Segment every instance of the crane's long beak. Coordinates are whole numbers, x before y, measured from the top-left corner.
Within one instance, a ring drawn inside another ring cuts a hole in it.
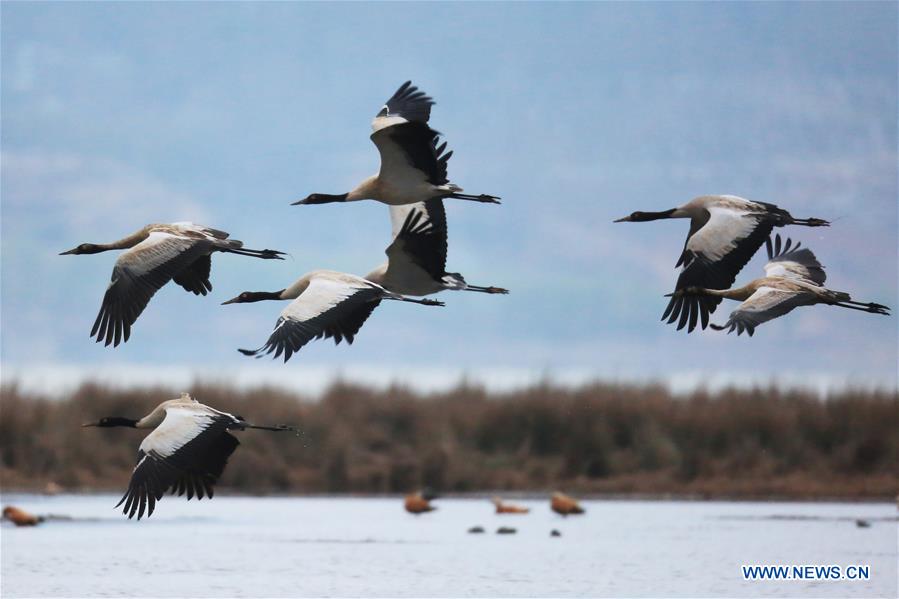
[[[99,426],[99,422],[94,422],[92,423],[87,423],[80,425],[83,427],[81,428],[88,427],[97,427]]]
[[[234,303],[239,303],[240,297],[238,296],[233,298],[222,303],[221,305],[226,305]]]
[[[59,255],[69,255],[74,254],[76,253],[78,248],[77,247],[70,250],[59,253]]]
[[[614,220],[613,222],[631,222],[631,215]]]

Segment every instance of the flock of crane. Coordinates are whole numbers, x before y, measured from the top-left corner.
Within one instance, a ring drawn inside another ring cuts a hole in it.
[[[394,239],[386,250],[388,260],[365,277],[327,270],[310,271],[284,289],[271,292],[244,292],[223,304],[256,302],[266,300],[294,300],[283,310],[266,344],[256,350],[240,350],[244,355],[260,357],[273,352],[286,361],[311,340],[323,337],[351,343],[361,327],[381,300],[395,300],[442,307],[442,302],[408,296],[425,296],[445,290],[462,290],[504,295],[509,292],[501,287],[469,285],[459,273],[446,272],[447,226],[443,198],[499,204],[499,198],[489,194],[470,195],[448,180],[447,165],[452,153],[428,124],[433,99],[406,81],[373,119],[371,139],[380,152],[381,162],[379,173],[364,180],[350,192],[338,195],[314,193],[293,205],[330,203],[373,199],[389,205]],[[131,328],[155,292],[171,280],[196,295],[206,295],[212,288],[210,281],[211,253],[223,252],[265,259],[282,259],[283,251],[248,249],[225,232],[187,222],[148,225],[128,237],[109,244],[84,243],[62,254],[91,254],[118,249],[126,249],[118,258],[90,336],[115,347],[130,338]]]
[[[389,206],[394,238],[386,250],[387,261],[364,277],[327,270],[312,270],[284,289],[268,292],[244,292],[223,304],[289,299],[266,343],[256,350],[238,350],[245,355],[259,357],[272,353],[286,361],[310,341],[322,337],[350,343],[382,299],[442,307],[442,301],[417,298],[446,290],[463,290],[495,294],[509,293],[501,287],[469,285],[459,273],[446,272],[447,228],[443,198],[499,204],[498,196],[466,194],[448,179],[447,166],[452,153],[428,124],[434,100],[407,81],[396,92],[373,119],[371,139],[380,153],[380,171],[344,194],[312,193],[294,206],[374,199]],[[853,301],[849,294],[824,288],[825,272],[811,251],[771,234],[774,228],[788,225],[829,226],[827,221],[816,218],[798,219],[776,205],[725,195],[701,196],[681,206],[660,212],[636,212],[615,222],[639,222],[670,218],[690,218],[690,231],[676,266],[682,269],[662,319],[690,332],[710,325],[709,318],[723,298],[742,301],[723,325],[710,324],[713,329],[753,333],[758,325],[799,307],[821,303],[879,314],[889,314],[886,305]],[[114,347],[129,339],[133,325],[156,292],[171,280],[196,296],[210,292],[211,254],[221,252],[263,259],[283,259],[283,251],[249,249],[223,231],[186,222],[150,225],[116,242],[104,244],[84,243],[62,254],[92,254],[122,248],[90,335]],[[129,517],[151,514],[165,491],[208,497],[239,441],[227,431],[254,428],[275,431],[296,430],[289,426],[260,426],[204,405],[186,395],[164,402],[141,420],[110,416],[88,426],[154,428],[140,445],[138,462],[122,502]],[[767,245],[766,276],[732,289],[736,276],[762,245]]]
[[[753,201],[730,195],[700,196],[676,208],[658,212],[635,212],[614,222],[638,222],[674,218],[690,218],[691,225],[683,250],[675,266],[682,267],[675,289],[661,319],[669,323],[678,322],[677,327],[692,332],[699,323],[704,330],[709,324],[709,317],[724,297],[742,302],[730,315],[724,325],[710,324],[713,329],[752,335],[758,325],[788,313],[797,307],[823,303],[887,316],[889,308],[881,304],[855,302],[848,293],[830,290],[823,286],[826,279],[823,267],[812,252],[789,239],[783,245],[779,233],[772,242],[770,236],[774,228],[789,225],[801,225],[811,227],[830,226],[829,222],[818,218],[796,219],[787,211],[769,203]],[[766,245],[769,260],[764,268],[766,275],[739,288],[731,288],[738,274],[762,245]]]

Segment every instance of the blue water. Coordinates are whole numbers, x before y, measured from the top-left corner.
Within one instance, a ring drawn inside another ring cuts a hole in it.
[[[586,501],[586,515],[565,519],[550,512],[547,501],[520,501],[533,509],[529,516],[496,515],[488,500],[438,499],[436,512],[415,517],[403,511],[400,498],[278,498],[222,497],[200,502],[165,497],[150,520],[129,521],[113,508],[119,497],[6,495],[1,500],[35,513],[69,515],[74,521],[49,521],[36,528],[16,528],[5,522],[0,529],[3,597],[92,596],[195,597],[398,596],[668,596],[897,597],[897,538],[896,505],[886,504]],[[741,564],[868,564],[873,577],[867,581],[744,582]],[[516,527],[516,535],[495,535],[498,526]],[[466,530],[476,524],[487,528],[487,534],[471,535]],[[871,528],[857,528],[855,518],[870,519]],[[558,529],[563,536],[551,539],[550,530]]]

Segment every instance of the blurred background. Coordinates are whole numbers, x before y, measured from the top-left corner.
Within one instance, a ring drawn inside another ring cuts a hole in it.
[[[897,320],[824,307],[801,310],[761,327],[753,339],[709,331],[688,335],[660,323],[687,223],[611,224],[634,210],[665,210],[704,193],[731,193],[833,221],[831,229],[790,229],[827,267],[829,287],[897,307],[897,47],[895,3],[557,4],[15,4],[2,7],[2,346],[4,482],[114,488],[130,468],[134,448],[101,433],[85,444],[79,418],[138,414],[183,390],[254,420],[295,421],[297,399],[309,447],[287,450],[255,438],[226,475],[228,486],[244,490],[255,459],[283,460],[258,489],[389,492],[424,483],[460,491],[482,488],[537,489],[562,480],[583,491],[822,494],[825,478],[835,495],[895,495],[897,350]],[[395,89],[408,78],[436,99],[431,121],[454,151],[449,175],[469,192],[499,194],[504,205],[449,204],[449,267],[475,284],[508,287],[508,297],[445,292],[446,309],[384,304],[350,347],[318,341],[287,363],[244,358],[235,349],[262,345],[283,306],[270,303],[218,306],[243,290],[279,290],[310,269],[328,268],[363,274],[381,262],[391,234],[386,208],[378,203],[290,207],[311,191],[341,193],[378,168],[378,154],[368,139],[369,121]],[[281,248],[292,256],[280,264],[220,256],[213,261],[213,294],[201,299],[170,286],[158,293],[133,329],[131,341],[113,351],[88,339],[116,255],[61,257],[56,254],[83,242],[109,242],[148,223],[190,220],[228,231],[251,247]],[[738,276],[738,283],[761,275],[761,254]],[[471,456],[484,460],[485,471],[469,472]],[[111,459],[91,461],[87,451],[108,451]],[[739,467],[741,483],[725,481]]]

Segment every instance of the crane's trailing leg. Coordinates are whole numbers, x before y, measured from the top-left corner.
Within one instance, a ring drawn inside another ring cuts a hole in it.
[[[793,219],[791,224],[802,225],[812,227],[826,226],[830,226],[830,222],[822,219],[814,218],[809,218],[805,219]]]
[[[289,431],[295,433],[298,437],[302,434],[301,430],[295,427],[287,425],[277,425],[273,426],[257,425],[242,422],[243,427],[246,428],[264,430],[277,432],[284,431]]]
[[[430,306],[445,306],[445,303],[441,301],[430,299],[417,299],[401,296],[388,296],[384,298],[399,301],[414,303]]]
[[[466,285],[465,290],[480,292],[491,294],[507,294],[510,292],[506,289],[492,286],[487,287],[471,285]]]
[[[222,252],[231,253],[265,259],[274,259],[283,260],[282,256],[286,254],[283,252],[267,249],[261,250],[256,250],[245,248],[229,248],[227,249],[221,249]]]
[[[861,311],[884,315],[890,315],[889,307],[876,303],[866,303],[848,300],[839,302],[832,304],[837,306]]]
[[[446,197],[457,199],[488,203],[501,204],[500,197],[487,194],[481,194],[477,195],[458,193],[454,193]]]

